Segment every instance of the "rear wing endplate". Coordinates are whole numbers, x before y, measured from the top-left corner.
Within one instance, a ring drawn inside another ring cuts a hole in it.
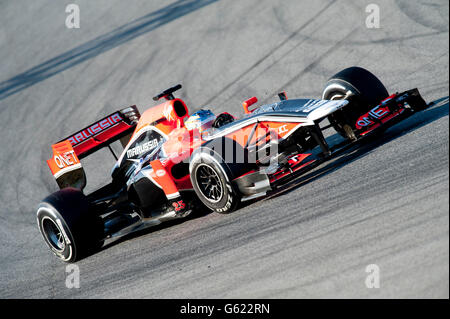
[[[48,165],[61,190],[66,187],[74,187],[82,190],[86,185],[86,178],[85,173],[79,160],[69,141],[67,140],[52,145],[53,156],[47,162]]]

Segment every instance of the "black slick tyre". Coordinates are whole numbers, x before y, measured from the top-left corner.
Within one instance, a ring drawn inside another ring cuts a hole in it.
[[[327,82],[322,94],[322,99],[327,100],[336,100],[347,99],[351,102],[341,110],[336,112],[329,116],[330,123],[339,134],[351,140],[356,139],[355,132],[355,124],[358,118],[369,111],[383,100],[389,96],[388,92],[382,82],[374,75],[369,71],[363,68],[354,66],[345,69],[332,76]]]
[[[193,187],[198,197],[204,205],[214,212],[225,214],[232,212],[237,208],[241,200],[241,194],[233,186],[231,178],[231,172],[228,166],[218,154],[209,149],[202,148],[192,156],[190,166],[190,176]]]
[[[52,194],[47,197],[39,204],[37,212],[37,221],[39,229],[46,243],[54,254],[60,259],[65,262],[74,262],[84,257],[102,245],[103,235],[103,226],[99,217],[94,214],[86,197],[82,192],[74,188],[66,188]]]

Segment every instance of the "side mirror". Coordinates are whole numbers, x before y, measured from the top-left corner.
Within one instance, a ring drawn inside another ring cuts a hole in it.
[[[254,110],[250,111],[249,111],[248,107],[256,103],[259,100],[255,97],[253,97],[243,102],[244,113],[245,112],[247,114],[251,113]]]

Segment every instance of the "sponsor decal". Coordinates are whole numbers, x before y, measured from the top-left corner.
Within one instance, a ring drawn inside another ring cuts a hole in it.
[[[155,174],[159,177],[161,177],[165,175],[166,174],[165,170],[160,169],[158,170],[157,170]]]
[[[149,151],[155,148],[159,143],[159,142],[158,138],[156,138],[152,140],[136,146],[132,148],[127,151],[127,157],[129,158],[140,155]]]
[[[356,125],[358,129],[374,124],[373,118],[374,119],[380,119],[389,113],[389,109],[386,107],[383,107],[377,106],[364,115],[360,117],[356,123],[358,125]]]
[[[225,212],[229,210],[232,205],[233,201],[233,198],[229,195],[228,194],[227,202],[223,208],[217,208],[216,211],[219,212]]]
[[[293,156],[288,160],[293,162],[296,163],[300,161],[299,156],[300,155],[297,155]]]
[[[287,126],[286,124],[281,126],[280,126],[278,130],[278,133],[281,134],[288,132]]]
[[[328,100],[309,100],[303,107],[298,110],[301,112],[308,113],[329,102]]]
[[[172,106],[169,104],[167,104],[164,108],[163,112],[163,116],[169,121],[174,121],[174,118],[172,116]]]
[[[62,154],[58,154],[54,155],[54,161],[56,164],[60,169],[79,163],[75,154],[74,150],[72,150]]]
[[[65,231],[65,230],[60,219],[56,219],[56,223],[57,223],[61,232],[64,238],[65,242],[65,243],[70,244],[71,244],[71,242]]]
[[[68,138],[72,146],[76,145],[93,136],[94,136],[119,122],[123,120],[122,119],[119,114],[120,113],[116,113],[98,122]]]

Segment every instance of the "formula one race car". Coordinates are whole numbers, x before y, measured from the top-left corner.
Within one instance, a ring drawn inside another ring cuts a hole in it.
[[[104,242],[170,219],[181,218],[202,206],[219,213],[229,213],[238,208],[242,201],[267,196],[289,181],[332,157],[338,152],[369,135],[378,134],[391,125],[427,107],[417,89],[389,95],[383,84],[370,71],[357,67],[350,67],[330,78],[323,91],[322,99],[288,99],[284,92],[279,94],[280,102],[249,109],[257,100],[255,96],[243,103],[245,115],[239,120],[226,112],[216,116],[209,110],[201,110],[189,116],[185,103],[172,94],[182,86],[177,85],[154,97],[156,101],[166,99],[163,103],[148,109],[141,116],[135,105],[113,113],[52,146],[53,156],[47,162],[61,190],[47,196],[38,207],[37,220],[40,231],[52,252],[63,261],[72,262],[99,248]],[[82,193],[87,179],[80,160],[102,148],[116,141],[121,141],[123,150],[112,170],[112,182],[89,194]],[[332,128],[342,136],[341,142],[330,145],[322,131]]]

